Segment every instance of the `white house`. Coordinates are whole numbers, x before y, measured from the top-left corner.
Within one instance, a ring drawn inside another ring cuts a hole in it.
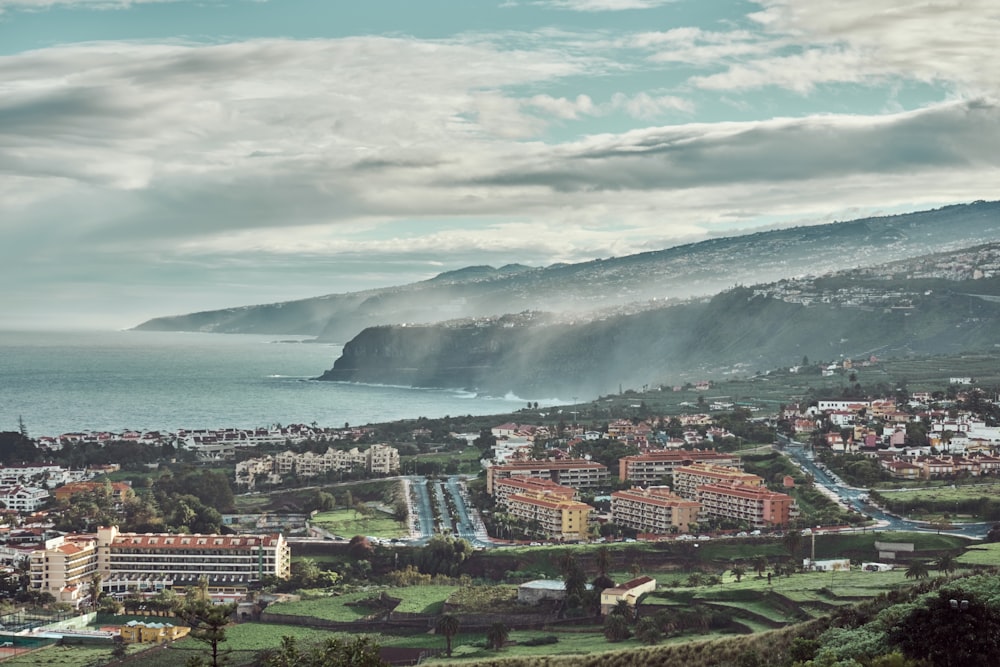
[[[0,501],[7,509],[14,510],[21,512],[34,512],[41,508],[49,497],[48,491],[44,489],[36,487],[28,487],[20,485],[8,486],[0,487]]]

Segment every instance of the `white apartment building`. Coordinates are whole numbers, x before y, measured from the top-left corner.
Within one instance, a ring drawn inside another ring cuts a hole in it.
[[[293,473],[300,477],[313,477],[332,471],[340,471],[363,470],[370,475],[388,475],[400,472],[400,458],[396,448],[383,444],[375,444],[364,450],[360,450],[356,447],[349,450],[341,450],[330,447],[322,454],[311,452],[298,453],[288,450],[272,456],[250,459],[237,463],[235,482],[252,488],[260,476],[267,476],[268,483],[280,483],[282,476]]]
[[[505,464],[489,466],[487,470],[487,493],[494,494],[494,480],[506,478],[522,478],[547,479],[557,484],[577,489],[596,487],[606,483],[609,476],[608,467],[599,463],[582,459],[566,459],[564,460],[512,461]]]
[[[65,542],[34,552],[31,556],[31,584],[33,588],[49,592],[61,601],[77,603],[90,596],[89,585],[94,572],[101,574],[103,591],[120,597],[134,591],[151,595],[163,589],[196,585],[201,577],[207,578],[212,599],[237,599],[245,596],[248,586],[267,576],[286,578],[290,575],[290,554],[288,545],[281,533],[250,535],[121,533],[113,526],[99,528],[98,534],[67,538]]]
[[[29,513],[39,510],[50,497],[49,492],[43,488],[14,485],[0,487],[0,501],[6,509],[20,512]]]

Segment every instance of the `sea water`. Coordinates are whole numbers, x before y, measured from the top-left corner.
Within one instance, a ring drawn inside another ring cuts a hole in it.
[[[468,392],[319,381],[313,380],[331,367],[342,351],[340,346],[305,342],[307,338],[275,335],[243,335],[122,331],[96,332],[0,332],[0,431],[17,430],[20,418],[33,438],[78,431],[166,430],[235,427],[240,428],[297,423],[336,427],[414,418],[508,413],[527,404],[516,396],[490,397]]]

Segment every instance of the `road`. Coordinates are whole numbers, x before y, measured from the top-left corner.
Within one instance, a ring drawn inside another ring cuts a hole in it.
[[[868,489],[852,487],[819,466],[808,447],[795,442],[784,436],[779,435],[777,444],[780,449],[812,476],[817,484],[825,488],[829,495],[837,498],[841,505],[851,508],[871,517],[877,522],[877,527],[882,530],[894,530],[936,532],[940,532],[926,522],[914,521],[886,512],[868,501]],[[955,528],[943,532],[975,539],[983,539],[992,524],[988,523],[958,524]]]

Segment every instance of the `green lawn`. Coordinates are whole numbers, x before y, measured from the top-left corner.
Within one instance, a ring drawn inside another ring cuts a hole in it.
[[[90,667],[96,664],[103,664],[111,658],[111,644],[107,646],[59,646],[53,645],[9,658],[3,659],[2,664],[6,667],[37,667],[41,665],[52,665],[62,667]],[[129,647],[129,652],[134,653],[148,647],[148,645],[137,645]]]
[[[363,606],[352,606],[348,604],[379,595],[379,590],[370,590],[334,596],[305,599],[299,601],[276,603],[269,606],[266,612],[290,616],[309,616],[339,622],[348,622],[362,619],[373,612],[374,608]]]
[[[402,600],[394,611],[408,613],[439,614],[446,599],[460,587],[455,585],[426,585],[387,589],[385,594]]]
[[[1000,543],[982,543],[971,546],[960,556],[956,559],[958,563],[966,565],[993,566],[1000,566]]]
[[[317,514],[313,519],[313,523],[335,534],[350,537],[357,535],[381,538],[389,538],[404,537],[409,534],[405,522],[398,521],[390,515],[374,509],[368,517],[353,509],[338,509]]]

